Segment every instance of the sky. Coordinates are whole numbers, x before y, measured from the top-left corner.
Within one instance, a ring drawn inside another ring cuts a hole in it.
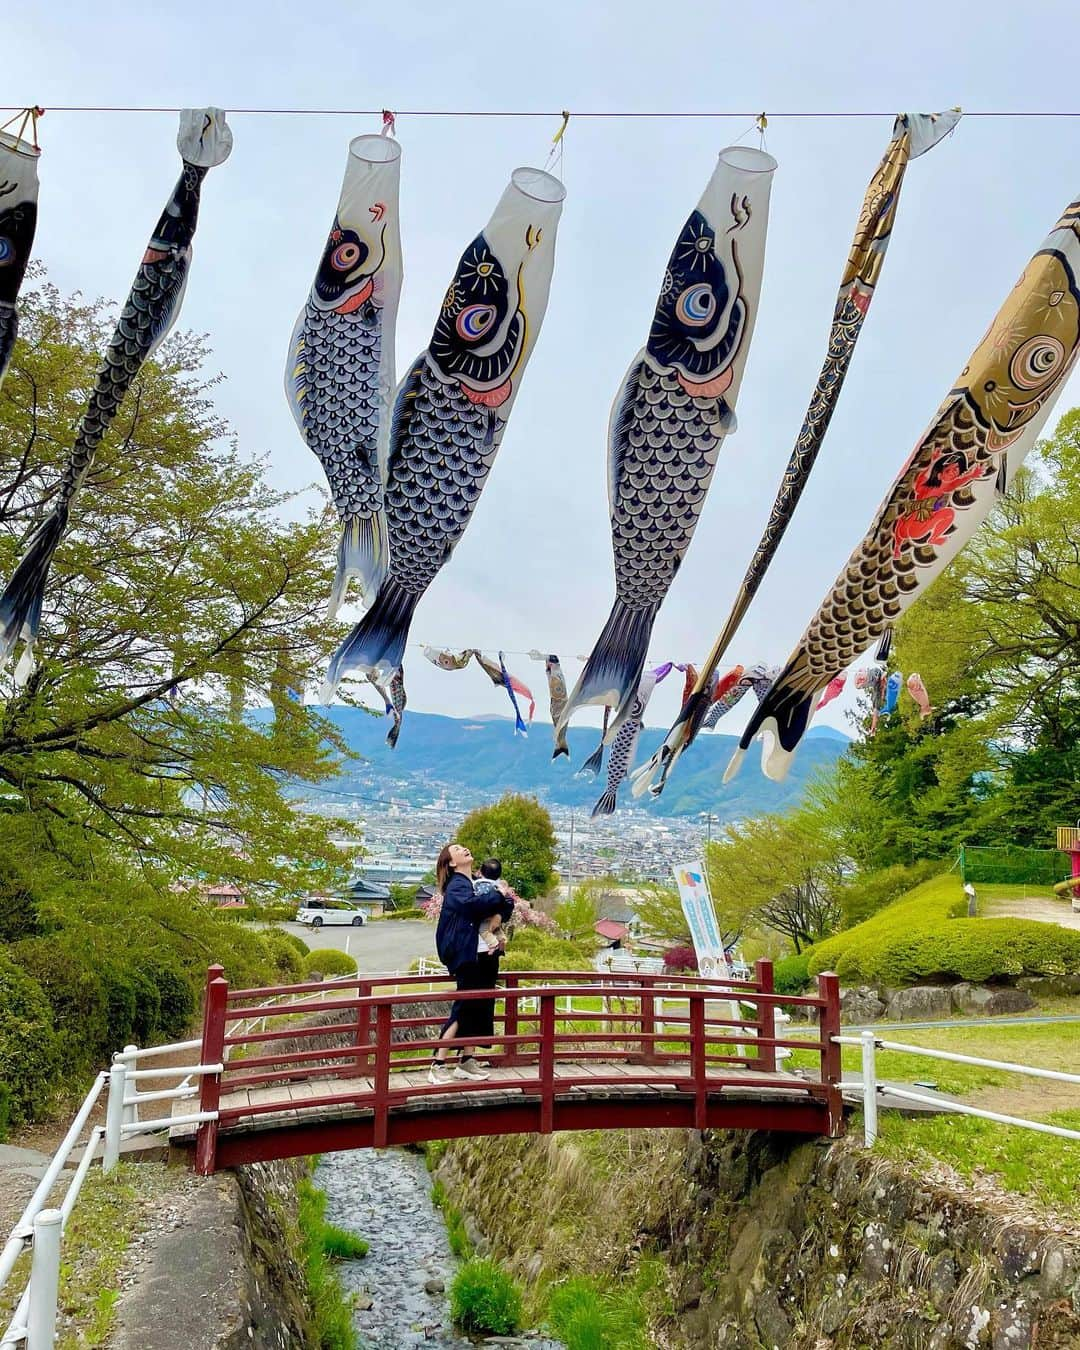
[[[646,337],[669,250],[727,143],[758,143],[748,112],[769,113],[766,148],[780,162],[774,178],[760,310],[737,406],[738,428],[725,442],[697,533],[653,630],[655,660],[700,660],[720,627],[767,516],[823,358],[835,296],[863,193],[901,110],[1074,111],[1079,25],[1075,0],[1047,0],[1035,10],[994,0],[943,3],[710,6],[667,11],[652,0],[476,6],[418,0],[327,7],[239,0],[209,8],[147,2],[56,0],[10,8],[4,23],[5,104],[395,109],[402,148],[401,211],[405,279],[397,333],[398,372],[424,347],[461,251],[483,225],[516,165],[545,165],[562,108],[571,110],[560,171],[567,187],[549,308],[494,468],[466,536],[417,609],[413,643],[559,653],[572,680],[606,619],[614,589],[606,491],[608,411],[627,367]],[[949,139],[910,166],[883,274],[819,462],[779,553],[729,653],[732,662],[784,661],[876,510],[877,505],[1017,277],[1080,184],[1080,118],[967,118]],[[287,346],[331,223],[350,137],[380,128],[374,116],[254,116],[233,113],[234,154],[207,178],[181,325],[209,335],[218,406],[248,451],[267,455],[272,482],[315,501],[322,470],[300,439],[281,389]],[[46,112],[36,254],[60,288],[121,300],[177,173],[175,114]],[[442,673],[411,646],[405,667],[411,707],[456,715],[505,712],[505,701],[477,668]],[[420,109],[550,111],[542,118],[409,117]],[[682,681],[670,680],[651,701],[649,723],[668,724],[677,712]],[[546,714],[543,666],[510,654],[508,666],[531,686]],[[577,113],[730,112],[725,118],[580,117]],[[820,715],[820,722],[846,727],[850,693]],[[1080,400],[1077,374],[1058,400],[1058,414]],[[786,118],[783,112],[875,113],[864,117]],[[746,704],[718,729],[738,733]]]

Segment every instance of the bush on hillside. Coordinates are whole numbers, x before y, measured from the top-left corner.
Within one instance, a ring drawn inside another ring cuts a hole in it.
[[[940,874],[943,866],[941,860],[925,859],[913,864],[897,864],[880,870],[859,875],[846,883],[839,893],[843,929],[850,928],[864,921],[920,884]]]
[[[356,959],[349,954],[335,949],[312,950],[304,960],[303,972],[306,978],[317,972],[325,977],[356,975],[358,968]]]
[[[794,954],[775,962],[773,967],[774,989],[776,993],[795,995],[801,994],[811,980],[809,972],[809,964],[814,948],[810,948],[798,954]]]
[[[48,1092],[61,1063],[60,1046],[53,1030],[53,1016],[50,1004],[40,984],[4,953],[0,951],[0,1081],[5,1087],[5,1113],[11,1125],[19,1125],[42,1114]]]
[[[956,874],[948,874],[926,881],[860,924],[840,932],[814,945],[808,967],[809,975],[815,975],[823,971],[835,971],[844,978],[843,970],[846,956],[864,948],[868,943],[876,947],[886,941],[910,937],[926,930],[929,926],[966,915],[966,899]],[[854,965],[859,966],[858,957],[852,957]]]
[[[262,935],[270,953],[274,968],[276,979],[283,982],[296,982],[302,978],[308,953],[298,951],[293,936],[275,928],[269,930]]]
[[[1080,933],[1047,923],[1009,918],[981,920],[968,918],[937,922],[903,933],[884,934],[850,947],[838,960],[835,970],[845,984],[864,983],[887,987],[901,987],[921,981],[956,980],[982,982],[1014,978],[1023,975],[1045,975],[1080,972]]]

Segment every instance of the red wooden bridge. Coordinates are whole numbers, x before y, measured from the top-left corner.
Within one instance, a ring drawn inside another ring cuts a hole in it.
[[[820,975],[816,996],[775,995],[770,962],[757,962],[753,980],[703,983],[697,978],[585,972],[508,973],[497,995],[495,1037],[476,1042],[492,1071],[488,1079],[433,1085],[426,1076],[448,1004],[455,998],[491,998],[482,991],[462,994],[425,976],[357,979],[335,983],[330,1001],[322,984],[234,990],[218,966],[208,972],[201,1055],[200,1123],[173,1129],[172,1143],[195,1148],[195,1169],[202,1174],[240,1163],[359,1147],[378,1147],[440,1138],[601,1128],[681,1127],[760,1129],[835,1137],[844,1127],[840,1090],[839,991],[836,975]],[[777,1034],[779,1006],[800,1006],[817,1024],[817,1036],[789,1039]],[[779,1071],[776,1052],[783,1047],[816,1054],[813,1069]]]

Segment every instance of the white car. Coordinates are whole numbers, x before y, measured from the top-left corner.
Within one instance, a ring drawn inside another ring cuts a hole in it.
[[[348,901],[320,901],[306,903],[297,910],[296,921],[317,929],[324,925],[350,925],[356,927],[363,926],[367,921],[367,915]]]

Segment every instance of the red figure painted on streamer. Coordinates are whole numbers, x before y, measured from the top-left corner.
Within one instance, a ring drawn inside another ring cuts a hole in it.
[[[955,511],[949,503],[952,493],[986,474],[986,466],[982,464],[967,470],[967,461],[963,452],[952,452],[939,457],[927,468],[916,475],[913,493],[917,505],[898,520],[895,531],[893,557],[899,558],[903,542],[926,543],[936,546],[943,544],[955,518]]]

